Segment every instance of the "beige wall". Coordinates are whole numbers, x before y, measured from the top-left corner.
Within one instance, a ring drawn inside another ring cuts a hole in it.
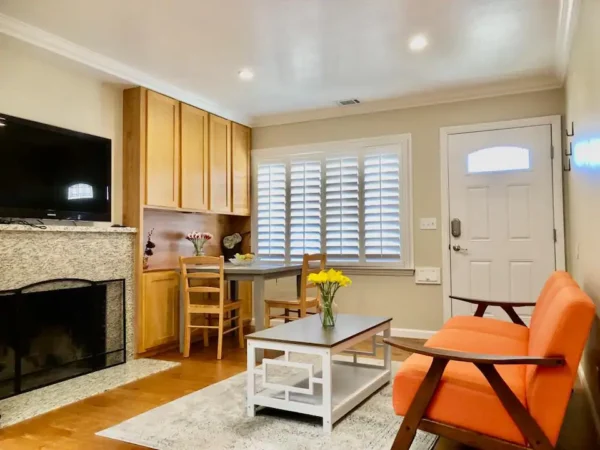
[[[416,266],[441,266],[442,259],[440,222],[441,210],[439,140],[439,127],[551,115],[564,114],[564,93],[562,89],[406,109],[253,129],[253,149],[256,149],[402,133],[412,133],[413,156],[414,258]],[[354,282],[352,287],[339,293],[339,303],[342,311],[378,315],[389,315],[394,318],[393,326],[397,328],[428,330],[437,330],[443,324],[442,292],[441,286],[415,286],[413,277],[369,276],[353,276]],[[437,217],[438,231],[422,231],[418,229],[418,220],[422,217]],[[278,286],[273,282],[267,288],[268,295],[293,292],[293,287],[287,282],[280,281]]]
[[[566,85],[567,123],[575,122],[575,137],[571,138],[574,146],[579,142],[591,139],[600,139],[600,28],[597,23],[600,16],[600,0],[582,0],[578,25],[571,53]],[[568,263],[570,270],[583,288],[589,293],[600,310],[600,168],[579,167],[573,164],[572,171],[566,174],[567,187]],[[595,323],[585,354],[583,366],[585,369],[587,382],[596,399],[599,412],[600,410],[600,332],[600,318]]]
[[[24,43],[0,34],[0,112],[19,117],[108,138],[112,140],[113,154],[113,174],[112,178],[113,204],[113,222],[120,223],[122,214],[122,88],[102,82],[92,71]]]

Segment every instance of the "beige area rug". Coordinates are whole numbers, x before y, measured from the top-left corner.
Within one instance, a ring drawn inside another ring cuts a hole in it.
[[[246,376],[244,372],[147,412],[101,432],[97,435],[160,450],[314,450],[389,450],[403,418],[394,415],[392,407],[392,391],[391,382],[335,425],[332,434],[328,436],[323,434],[320,419],[283,412],[265,409],[252,418],[247,417],[245,408]],[[411,450],[431,450],[437,441],[437,436],[419,431],[412,446]],[[392,374],[399,368],[399,363],[393,363]]]

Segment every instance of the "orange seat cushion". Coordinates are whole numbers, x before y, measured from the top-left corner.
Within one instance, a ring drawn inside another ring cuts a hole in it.
[[[442,329],[448,329],[469,330],[496,336],[501,336],[514,339],[521,341],[528,341],[529,337],[529,329],[525,326],[520,325],[496,319],[484,317],[464,316],[456,316],[447,321],[444,325]]]
[[[504,408],[488,382],[474,364],[452,361],[447,365],[437,391],[425,414],[427,418],[450,425],[471,430],[524,445],[525,439]],[[469,352],[504,355],[526,355],[528,343],[527,337],[495,335],[474,330],[444,328],[427,341],[426,346]],[[416,354],[409,357],[401,366],[395,378],[393,388],[393,404],[396,414],[405,415],[431,364],[432,358]],[[501,376],[522,403],[526,405],[525,366],[519,365],[501,365],[496,367]]]

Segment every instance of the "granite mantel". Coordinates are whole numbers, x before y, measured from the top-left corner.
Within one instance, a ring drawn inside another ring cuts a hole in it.
[[[96,281],[119,279],[125,279],[126,287],[125,297],[126,311],[126,319],[127,359],[133,359],[135,348],[134,322],[135,318],[134,275],[134,251],[137,230],[133,228],[80,226],[48,226],[44,229],[12,224],[0,226],[0,291],[15,289],[34,283],[47,280],[66,278],[78,278]]]

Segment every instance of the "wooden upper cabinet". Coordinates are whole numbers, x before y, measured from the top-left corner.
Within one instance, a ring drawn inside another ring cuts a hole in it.
[[[209,150],[210,172],[210,196],[209,207],[212,212],[228,213],[232,213],[232,187],[231,176],[232,170],[231,137],[232,125],[231,121],[209,114]]]
[[[233,122],[232,129],[232,170],[233,174],[232,185],[232,197],[233,213],[240,215],[250,215],[250,163],[251,141],[251,129]]]
[[[186,104],[181,104],[181,208],[188,210],[206,211],[209,207],[209,153],[208,113],[204,111]]]
[[[147,118],[146,151],[146,170],[145,179],[146,191],[145,204],[151,206],[174,208],[178,207],[179,201],[179,102],[173,99],[151,91],[147,91],[147,101],[146,110]]]

